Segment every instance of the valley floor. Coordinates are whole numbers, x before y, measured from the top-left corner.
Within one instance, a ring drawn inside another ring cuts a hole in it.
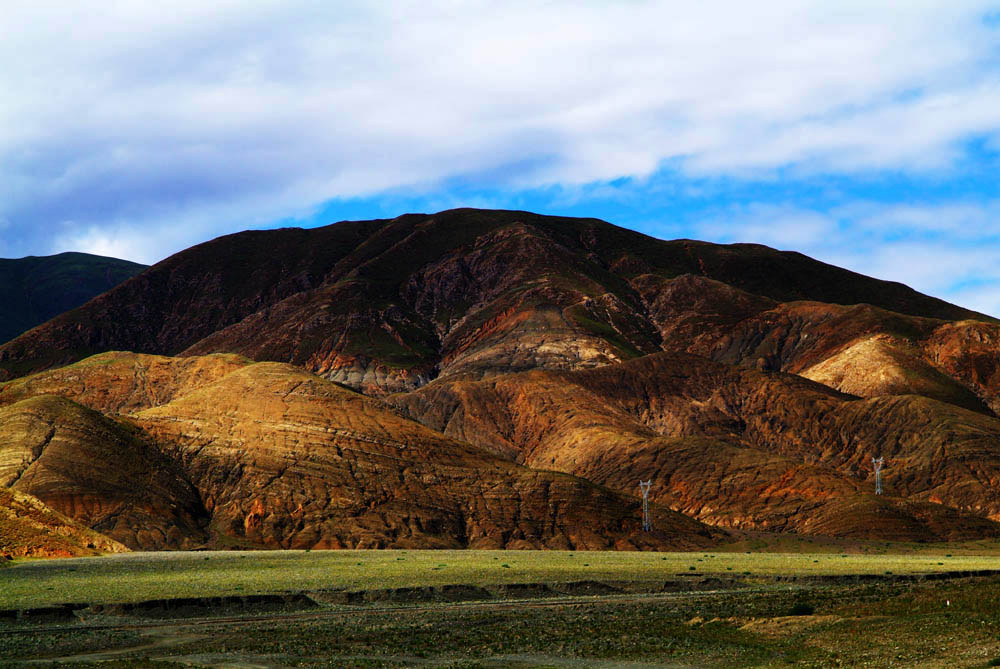
[[[772,534],[743,536],[739,541],[702,552],[533,551],[444,550],[220,551],[129,552],[82,558],[15,560],[11,569],[0,569],[0,610],[42,607],[70,602],[117,603],[169,598],[267,594],[310,591],[351,592],[456,585],[472,586],[593,581],[657,585],[676,576],[716,575],[727,578],[786,577],[815,577],[845,575],[893,575],[1000,570],[1000,540],[944,544],[866,542]]]
[[[713,552],[709,553],[622,553],[479,551],[370,551],[128,554],[95,558],[19,561],[0,575],[0,665],[160,666],[529,667],[623,666],[712,667],[762,666],[985,667],[1000,656],[1000,556],[959,554],[958,545],[951,554],[914,551],[907,554]]]

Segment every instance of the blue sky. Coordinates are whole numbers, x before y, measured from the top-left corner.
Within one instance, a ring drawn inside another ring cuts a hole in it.
[[[200,241],[241,229],[324,223],[468,206],[526,209],[546,213],[597,217],[659,237],[759,242],[909,285],[974,309],[1000,314],[1000,2],[622,2],[437,1],[380,3],[176,1],[167,15],[146,2],[39,3],[14,0],[0,26],[0,257],[79,250],[152,262]]]

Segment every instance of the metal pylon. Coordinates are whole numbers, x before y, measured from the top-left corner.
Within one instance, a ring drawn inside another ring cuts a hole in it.
[[[883,494],[881,471],[884,465],[884,458],[882,457],[877,459],[873,456],[871,457],[876,477],[876,494],[879,495]]]
[[[649,532],[652,528],[649,513],[649,502],[648,497],[651,484],[651,480],[645,481],[640,480],[639,484],[643,499],[643,530]]]

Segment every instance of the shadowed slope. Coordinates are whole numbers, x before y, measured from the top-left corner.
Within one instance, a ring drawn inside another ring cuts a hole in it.
[[[53,509],[128,546],[147,549],[188,548],[203,542],[201,526],[205,516],[196,492],[183,478],[177,467],[143,439],[133,427],[114,421],[64,398],[51,395],[41,395],[0,408],[0,486],[31,494]]]
[[[920,397],[856,400],[795,376],[741,370],[688,355],[658,354],[613,366],[575,372],[535,372],[479,382],[436,382],[416,392],[390,398],[429,427],[535,465],[570,472],[621,490],[632,490],[639,479],[653,478],[655,500],[707,522],[721,525],[877,537],[889,534],[917,539],[965,537],[996,534],[997,526],[968,512],[1000,517],[1000,503],[995,484],[1000,474],[1000,421]],[[865,494],[868,457],[882,454],[891,460],[886,483],[890,495],[914,497],[913,503],[879,501]],[[898,528],[832,522],[848,508],[857,516],[874,505],[895,504]],[[964,513],[925,500],[952,505]]]
[[[17,557],[69,557],[128,551],[125,546],[80,524],[72,519],[49,508],[35,497],[16,490],[0,488],[0,556]]]
[[[0,323],[0,343],[10,340],[33,327],[82,304],[99,294],[111,289],[144,270],[147,266],[123,260],[81,253],[68,252],[50,256],[33,256],[17,259],[0,259]]]
[[[80,360],[94,353],[118,349],[160,354],[176,353],[209,334],[238,321],[269,304],[319,284],[332,267],[380,225],[379,220],[360,223],[346,223],[314,230],[286,229],[262,232],[250,231],[222,237],[188,249],[154,265],[140,275],[79,308],[59,316],[30,334],[19,338],[0,349],[0,367],[10,377]]]
[[[255,359],[290,362],[372,394],[416,388],[436,376],[482,377],[528,369],[575,369],[599,366],[660,350],[662,337],[671,349],[697,346],[701,329],[729,329],[785,300],[809,299],[848,304],[868,302],[901,312],[938,318],[988,318],[918,293],[900,285],[864,277],[801,256],[752,245],[721,246],[686,240],[661,241],[596,220],[549,217],[521,212],[462,209],[431,215],[406,215],[390,221],[347,222],[316,229],[239,233],[197,246],[157,264],[132,281],[0,348],[0,372],[10,378],[114,348],[159,354],[233,352]],[[706,282],[718,288],[714,296],[698,289]],[[690,302],[682,315],[675,307]]]

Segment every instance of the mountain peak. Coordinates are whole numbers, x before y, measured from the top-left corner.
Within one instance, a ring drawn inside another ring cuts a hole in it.
[[[689,240],[662,241],[592,218],[553,217],[526,212],[462,208],[431,214],[406,214],[393,219],[342,222],[319,228],[251,231],[221,237],[176,254],[88,304],[57,317],[39,329],[0,348],[0,371],[9,377],[70,362],[108,349],[160,354],[234,352],[256,359],[291,362],[359,388],[390,391],[411,388],[444,373],[483,375],[499,369],[560,368],[605,364],[662,349],[666,323],[652,303],[678,278],[697,275],[760,299],[782,302],[806,300],[837,304],[868,303],[900,314],[925,318],[993,320],[894,283],[869,278],[792,253],[757,245],[720,245]],[[538,355],[539,335],[547,342],[550,354]]]

